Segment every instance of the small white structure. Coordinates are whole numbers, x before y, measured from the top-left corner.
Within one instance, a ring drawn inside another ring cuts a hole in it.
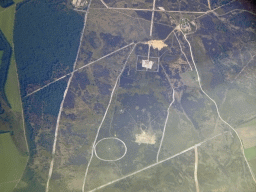
[[[153,61],[147,60],[142,60],[142,67],[143,67],[147,69],[152,69],[152,67],[154,63]]]
[[[79,8],[84,6],[88,3],[87,2],[86,0],[72,0],[72,3],[74,7]]]
[[[165,11],[164,7],[158,7],[159,10],[164,11]]]
[[[159,70],[159,57],[151,57],[139,55],[137,55],[136,67],[136,71],[141,71],[154,72],[158,72]]]

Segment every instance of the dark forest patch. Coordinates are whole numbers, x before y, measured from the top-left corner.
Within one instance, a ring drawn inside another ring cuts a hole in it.
[[[15,53],[19,75],[21,88],[21,95],[24,96],[29,85],[33,90],[33,86],[42,86],[53,79],[61,76],[71,71],[76,57],[77,51],[79,45],[80,35],[83,25],[83,17],[74,11],[66,8],[64,4],[58,2],[60,1],[52,1],[43,0],[39,1],[30,1],[22,4],[17,7],[14,31],[14,35]]]

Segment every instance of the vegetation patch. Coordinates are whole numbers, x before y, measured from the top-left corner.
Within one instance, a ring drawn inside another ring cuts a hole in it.
[[[0,161],[0,183],[4,183],[2,184],[0,186],[0,191],[12,191],[14,187],[16,184],[17,180],[21,177],[23,172],[26,165],[27,157],[22,156],[17,149],[14,143],[10,134],[11,133],[3,133],[1,134],[0,135],[0,152],[1,156]],[[11,182],[9,181],[16,181],[16,182]],[[10,183],[5,183],[6,182],[10,182]]]
[[[13,30],[15,14],[15,6],[12,6],[7,9],[4,9],[4,11],[0,12],[0,28],[5,36],[7,40],[10,44],[13,42]]]
[[[255,158],[256,158],[256,146],[249,148],[244,150],[246,158],[250,161],[251,160]]]
[[[14,35],[15,55],[20,79],[21,95],[24,96],[28,93],[71,71],[76,57],[80,36],[83,26],[83,16],[72,10],[65,7],[64,1],[56,1],[58,0],[51,1],[43,0],[41,1],[29,1],[25,3],[22,3],[17,6],[14,31]]]
[[[14,4],[13,0],[3,0],[1,1],[0,2],[0,6],[4,8],[6,8],[12,5],[13,4]]]
[[[10,103],[13,112],[22,112],[22,105],[20,96],[19,85],[17,70],[14,55],[12,55],[10,64],[7,79],[5,85],[5,93],[9,103]]]
[[[1,59],[0,74],[0,89],[1,95],[7,104],[8,102],[8,101],[6,97],[4,92],[4,88],[7,77],[9,67],[10,63],[11,53],[12,55],[12,49],[10,45],[4,35],[0,29],[0,50],[2,50],[3,51]]]
[[[13,111],[17,112],[21,112],[22,110],[22,106],[20,98],[18,77],[14,55],[12,53],[11,58],[9,64],[9,69],[5,71],[1,71],[1,73],[5,73],[3,77],[6,76],[6,78],[5,85],[1,85],[3,90],[2,90],[5,94],[10,105]],[[2,31],[5,37],[11,46],[13,43],[13,30],[14,26],[15,10],[15,4],[7,9],[3,12],[0,12],[0,28]],[[15,2],[17,3],[22,0],[16,0]],[[1,55],[1,50],[0,53],[0,59],[2,58]],[[1,68],[1,63],[0,66]]]

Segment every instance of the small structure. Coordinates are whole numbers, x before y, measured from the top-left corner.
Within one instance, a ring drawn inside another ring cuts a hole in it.
[[[181,27],[182,31],[187,32],[191,31],[191,29],[188,19],[181,19]]]
[[[81,8],[87,5],[88,2],[85,0],[72,0],[72,5],[77,8]]]
[[[196,25],[197,24],[193,21],[189,21],[188,19],[184,18],[182,20],[181,18],[180,24],[180,28],[184,33],[188,33],[195,32],[197,30]]]
[[[159,70],[159,58],[157,57],[151,57],[138,55],[137,58],[136,64],[137,63],[136,67],[136,71],[140,71],[153,72],[158,72]]]
[[[142,67],[143,67],[147,69],[152,69],[152,67],[154,63],[153,61],[147,60],[142,60]]]
[[[164,7],[158,7],[159,10],[164,11],[165,11]]]

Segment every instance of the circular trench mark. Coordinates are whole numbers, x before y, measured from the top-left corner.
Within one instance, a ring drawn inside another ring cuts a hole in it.
[[[97,158],[103,161],[116,161],[121,159],[126,155],[127,149],[126,144],[121,140],[115,137],[107,137],[109,138],[104,138],[100,140],[95,144],[94,151]]]

